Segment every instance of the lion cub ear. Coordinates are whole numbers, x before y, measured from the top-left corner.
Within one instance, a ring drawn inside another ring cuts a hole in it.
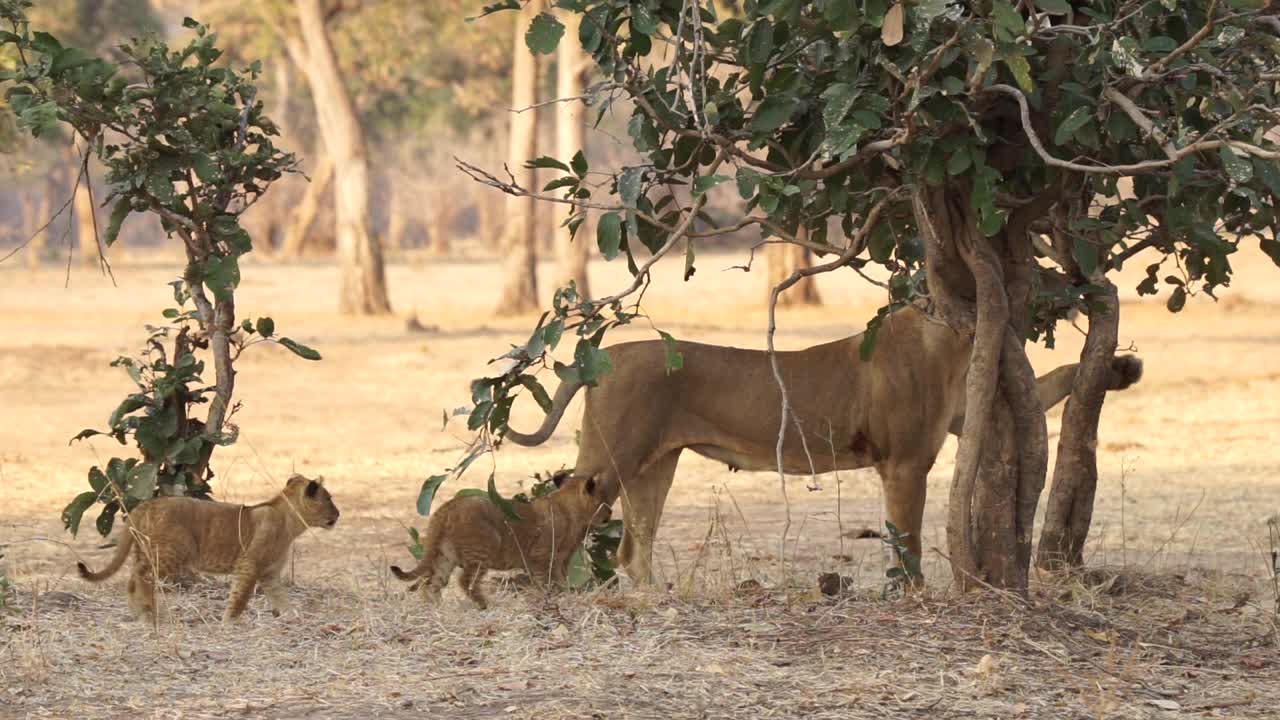
[[[551,480],[555,487],[558,489],[563,485],[565,481],[571,477],[572,477],[573,470],[561,470],[552,475]]]
[[[313,480],[308,482],[308,484],[304,492],[307,497],[315,497],[321,486],[319,482]]]
[[[594,496],[597,489],[597,485],[596,478],[593,476],[587,479],[584,485],[585,494]]]

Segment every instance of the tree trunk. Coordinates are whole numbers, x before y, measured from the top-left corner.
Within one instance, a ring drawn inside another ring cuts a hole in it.
[[[49,226],[54,200],[61,189],[57,170],[53,169],[48,181],[36,186],[35,190],[23,194],[23,229],[19,242],[28,242],[26,253],[28,265],[33,268],[42,264],[48,251]]]
[[[536,181],[536,172],[524,164],[535,157],[537,111],[529,108],[536,102],[537,60],[525,45],[525,30],[542,9],[542,0],[530,0],[521,10],[515,28],[513,46],[513,78],[512,109],[525,111],[510,113],[510,139],[507,168],[519,185],[531,189]],[[500,315],[514,315],[538,309],[536,270],[536,202],[533,198],[509,196],[507,200],[506,225],[501,246],[505,256],[504,285],[496,313]]]
[[[797,270],[811,266],[811,251],[804,246],[786,243],[772,243],[767,246],[766,253],[768,272],[768,298],[773,288],[790,276]],[[779,296],[777,303],[779,307],[788,307],[808,305],[821,305],[821,300],[814,276],[809,276],[802,279]],[[797,229],[797,239],[808,239],[808,229],[802,225]]]
[[[370,231],[369,194],[369,168],[363,131],[344,83],[324,20],[320,0],[296,0],[305,48],[304,62],[297,62],[306,74],[317,111],[317,119],[326,148],[335,166],[334,201],[336,216],[336,238],[342,275],[339,303],[340,312],[352,314],[382,314],[391,312],[386,284],[381,244]],[[302,48],[295,48],[291,53],[302,54]]]
[[[445,257],[451,253],[451,236],[453,229],[456,210],[450,204],[442,203],[431,211],[428,230],[428,238],[430,253],[435,256]],[[444,194],[439,192],[438,197]]]
[[[1116,287],[1103,277],[1092,277],[1089,281],[1102,287],[1104,291],[1095,296],[1095,303],[1104,309],[1090,313],[1088,331],[1071,394],[1064,409],[1056,463],[1037,555],[1037,566],[1052,570],[1082,564],[1084,546],[1090,527],[1098,474],[1096,452],[1098,426],[1118,337],[1119,307]]]
[[[386,234],[387,247],[402,251],[407,249],[406,235],[407,221],[406,215],[407,208],[404,202],[405,189],[397,174],[386,182],[386,190],[388,198],[387,236]]]
[[[947,535],[955,582],[962,589],[990,586],[1023,590],[1027,587],[1033,520],[1047,464],[1047,434],[1031,367],[1016,327],[1022,323],[1026,309],[1026,294],[1020,289],[1024,274],[1029,273],[1026,229],[1010,220],[1004,234],[993,242],[979,232],[967,187],[917,189],[912,201],[926,247],[930,294],[941,317],[958,331],[973,334],[973,347],[966,384],[966,411],[951,489]]]
[[[334,172],[334,164],[327,154],[320,154],[301,199],[291,213],[284,235],[281,251],[281,255],[287,257],[299,257],[308,243],[323,199],[330,196],[329,191]]]
[[[284,187],[280,187],[257,202],[264,206],[257,209],[260,219],[258,223],[258,236],[255,240],[255,249],[264,255],[271,255],[281,250],[286,229],[285,219],[288,212],[289,202]],[[291,63],[287,57],[277,57],[274,66],[274,86],[275,104],[271,119],[280,130],[281,136],[288,137],[291,131],[290,100],[293,90],[293,75]]]
[[[580,19],[577,13],[561,13],[566,29],[566,36],[558,46],[557,65],[557,98],[561,100],[556,106],[557,156],[566,163],[577,153],[585,149],[585,127],[583,115],[584,104],[577,100],[566,100],[583,94],[584,53],[577,39]],[[590,289],[587,271],[590,243],[584,227],[579,227],[576,237],[570,235],[566,225],[573,207],[566,204],[555,204],[554,237],[558,239],[560,283],[574,282],[580,298],[590,298]],[[578,213],[585,213],[586,209],[579,209]]]

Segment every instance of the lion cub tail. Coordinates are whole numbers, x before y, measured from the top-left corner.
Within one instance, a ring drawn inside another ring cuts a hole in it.
[[[417,580],[426,576],[426,581],[430,581],[433,572],[439,563],[445,523],[441,507],[433,514],[422,541],[423,551],[422,558],[412,570],[406,571],[395,565],[390,567],[392,574],[397,578],[403,581]],[[408,589],[412,592],[416,590],[423,582],[416,582]]]
[[[126,529],[120,540],[115,553],[107,566],[100,572],[93,572],[82,562],[77,562],[77,567],[80,577],[91,582],[100,582],[114,575],[121,567],[127,558],[128,554],[134,543],[133,535],[131,529]]]

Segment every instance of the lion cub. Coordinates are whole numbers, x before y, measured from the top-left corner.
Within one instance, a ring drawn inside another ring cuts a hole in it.
[[[91,582],[102,582],[120,569],[132,547],[135,560],[128,586],[129,606],[138,618],[155,618],[154,581],[171,581],[187,570],[236,575],[224,619],[234,619],[244,611],[256,585],[260,583],[276,614],[289,606],[280,576],[293,540],[310,527],[333,528],[340,514],[321,481],[294,474],[281,493],[267,502],[249,506],[180,497],[161,497],[142,503],[132,512],[113,558],[104,570],[94,573],[83,563],[76,563],[81,577]]]
[[[462,567],[461,582],[464,590],[481,610],[488,606],[480,584],[486,571],[524,569],[534,578],[549,572],[551,581],[559,586],[565,582],[569,560],[584,540],[589,527],[609,522],[611,510],[604,502],[597,478],[561,473],[552,478],[558,489],[529,503],[513,503],[521,521],[510,520],[499,507],[484,496],[470,495],[452,498],[432,514],[423,542],[425,550],[422,559],[413,570],[406,572],[394,565],[390,569],[401,581],[422,578],[409,589],[425,586],[427,601],[436,602],[455,567]]]

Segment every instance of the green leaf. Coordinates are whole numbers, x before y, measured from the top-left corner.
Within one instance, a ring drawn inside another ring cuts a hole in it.
[[[1280,198],[1280,164],[1274,161],[1261,158],[1253,158],[1253,165],[1255,176],[1259,178],[1276,198]]]
[[[1038,11],[1056,15],[1069,15],[1072,11],[1071,4],[1065,0],[1036,0],[1035,6]]]
[[[448,477],[448,474],[440,474],[431,476],[425,480],[420,490],[416,505],[417,512],[423,516],[429,515],[433,501],[438,489]]]
[[[1055,144],[1060,146],[1064,145],[1073,137],[1074,133],[1087,123],[1091,116],[1091,108],[1086,106],[1082,106],[1077,108],[1064,119],[1056,131],[1054,140]]]
[[[218,168],[212,159],[206,153],[198,153],[192,157],[192,166],[197,176],[201,182],[208,183],[214,183],[219,179]]]
[[[1026,31],[1026,23],[1021,14],[1017,12],[1008,0],[994,0],[991,4],[991,15],[993,19],[993,34],[997,40],[1011,41],[1021,36]]]
[[[88,482],[95,493],[101,494],[108,486],[108,480],[106,476],[99,467],[95,466],[90,469],[88,476]]]
[[[628,208],[636,208],[640,195],[644,169],[640,167],[625,167],[619,177],[618,182],[618,192],[624,206]]]
[[[1035,89],[1034,83],[1031,77],[1031,68],[1029,63],[1026,58],[1020,55],[1012,55],[1002,58],[1006,65],[1010,70],[1021,89],[1027,93],[1033,93]]]
[[[46,32],[37,31],[32,34],[32,39],[31,44],[34,49],[45,54],[53,55],[62,50],[62,46],[58,40],[53,36]]]
[[[126,495],[137,500],[146,500],[154,497],[157,478],[158,466],[153,463],[147,462],[136,465],[129,471],[126,489]]]
[[[564,330],[564,323],[562,319],[557,319],[546,326],[543,330],[543,338],[547,348],[554,349],[560,340]]]
[[[748,33],[747,42],[747,57],[749,63],[759,65],[767,63],[774,49],[774,28],[768,19],[762,17],[756,22]]]
[[[103,435],[108,434],[92,429],[84,429],[74,436],[69,442],[69,443],[89,438],[90,437],[98,435]]]
[[[1261,248],[1273,261],[1278,266],[1280,266],[1280,241],[1273,239],[1264,238],[1260,240]]]
[[[270,317],[262,317],[257,320],[255,328],[258,334],[265,338],[271,337],[274,333],[274,320]]]
[[[321,355],[315,350],[307,346],[286,337],[282,337],[277,341],[298,356],[308,360],[317,361],[321,359]]]
[[[571,160],[572,171],[580,177],[584,177],[588,171],[589,167],[584,154],[580,149]]]
[[[95,525],[97,530],[101,536],[106,537],[110,532],[113,526],[116,515],[119,509],[119,505],[115,500],[106,504],[96,520]],[[130,507],[135,507],[138,501],[134,500],[126,500]]]
[[[651,36],[657,32],[658,24],[651,11],[644,3],[634,3],[631,7],[632,14],[631,21],[632,26],[636,31],[648,36]]]
[[[533,19],[525,35],[526,44],[532,53],[548,55],[555,52],[559,42],[564,33],[564,25],[554,16],[546,12],[542,12]]]
[[[830,86],[822,93],[822,97],[825,102],[823,109],[823,120],[828,128],[833,128],[840,124],[852,108],[859,95],[859,91],[854,85],[846,83],[838,83]]]
[[[611,260],[617,257],[621,244],[621,219],[617,212],[610,212],[601,216],[597,224],[597,243],[600,251],[606,260]]]
[[[123,222],[131,211],[131,206],[129,198],[122,198],[117,201],[113,207],[110,217],[104,240],[105,244],[109,247],[116,241],[120,232]]]
[[[561,161],[557,159],[547,156],[542,156],[526,162],[526,167],[531,168],[554,169],[562,170],[566,172],[570,172],[570,167]]]
[[[521,521],[522,519],[515,511],[511,502],[500,495],[496,489],[495,476],[491,472],[488,482],[487,495],[490,501],[497,505],[510,520]]]
[[[62,511],[61,518],[65,528],[74,536],[78,533],[79,526],[84,512],[97,501],[98,493],[94,492],[83,492],[75,497]]]
[[[740,197],[744,200],[748,200],[754,196],[762,178],[761,174],[744,166],[739,168],[736,174],[736,181],[737,187]]]
[[[214,293],[219,299],[229,299],[240,281],[240,271],[238,265],[238,259],[234,256],[224,256],[214,255],[209,257],[205,269],[204,282]]]
[[[1176,313],[1182,310],[1185,305],[1187,294],[1184,287],[1179,286],[1174,288],[1167,302],[1167,307],[1170,312]]]
[[[785,125],[799,107],[799,102],[792,97],[771,95],[761,102],[752,119],[752,131],[759,133],[769,133]]]
[[[536,378],[530,375],[521,375],[519,379],[520,384],[529,390],[540,407],[545,412],[550,412],[552,408],[552,402],[546,390]]]
[[[580,589],[588,585],[594,578],[593,570],[583,547],[578,547],[569,561],[566,578],[570,588],[575,589]]]
[[[664,344],[665,358],[665,369],[668,375],[669,373],[683,369],[683,354],[677,350],[677,342],[673,336],[664,331],[658,331]]]
[[[81,49],[72,47],[62,49],[55,53],[50,66],[50,74],[55,75],[97,61],[96,57]]]
[[[718,175],[702,176],[698,177],[694,180],[693,187],[693,194],[695,198],[701,196],[714,187],[731,179],[728,176]]]
[[[1243,185],[1249,183],[1253,177],[1253,167],[1249,160],[1241,157],[1228,145],[1223,144],[1219,149],[1219,153],[1224,169],[1233,182]]]
[[[1090,276],[1098,266],[1099,260],[1099,249],[1097,245],[1081,237],[1077,237],[1074,241],[1073,250],[1073,256],[1078,264],[1083,275],[1086,277]]]
[[[464,488],[455,493],[454,497],[457,498],[477,496],[482,497],[487,497],[487,493],[485,490],[477,488]]]
[[[971,166],[972,160],[972,156],[968,146],[962,146],[950,155],[947,165],[948,174],[953,176],[962,174]]]

